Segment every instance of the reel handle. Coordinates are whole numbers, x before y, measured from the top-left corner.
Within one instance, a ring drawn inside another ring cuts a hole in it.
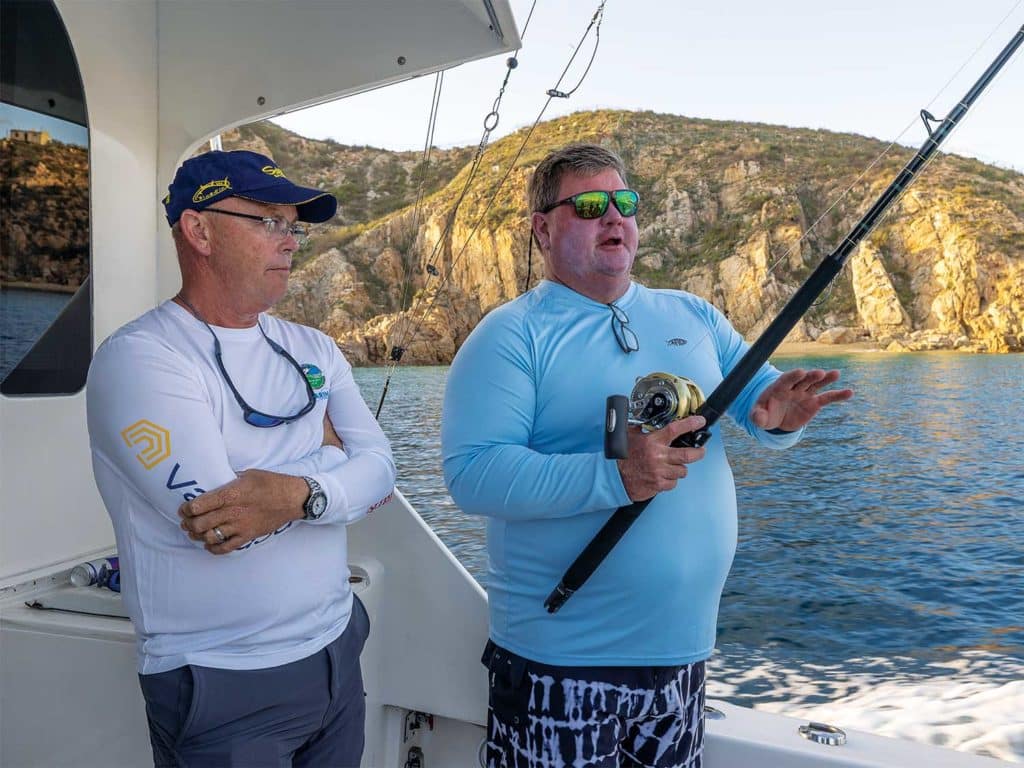
[[[612,395],[606,399],[606,416],[604,438],[604,454],[607,459],[628,459],[627,421],[628,417],[627,413],[629,401],[625,395]]]
[[[692,432],[678,436],[672,443],[672,447],[702,447],[712,436],[711,432],[705,428]]]

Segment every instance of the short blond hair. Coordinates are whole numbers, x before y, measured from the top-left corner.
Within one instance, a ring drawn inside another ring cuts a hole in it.
[[[530,179],[527,190],[527,199],[530,212],[537,212],[557,202],[557,197],[562,178],[567,172],[584,177],[596,175],[608,169],[616,171],[628,187],[625,166],[620,156],[608,149],[599,145],[590,143],[574,143],[549,153],[536,167]]]

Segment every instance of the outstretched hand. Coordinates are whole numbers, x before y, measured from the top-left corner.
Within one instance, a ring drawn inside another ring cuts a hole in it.
[[[751,422],[765,430],[778,429],[795,432],[811,421],[824,406],[848,400],[854,395],[851,389],[831,390],[818,393],[822,388],[835,382],[841,377],[837,370],[826,371],[819,369],[808,370],[794,369],[783,374],[761,394],[750,413]]]

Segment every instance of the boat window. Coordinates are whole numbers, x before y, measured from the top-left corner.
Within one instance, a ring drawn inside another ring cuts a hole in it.
[[[71,394],[83,388],[92,352],[90,271],[89,135],[82,83],[70,41],[52,0],[0,0],[0,393],[7,396]]]

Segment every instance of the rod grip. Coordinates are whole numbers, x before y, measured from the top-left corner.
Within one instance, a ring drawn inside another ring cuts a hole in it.
[[[612,395],[606,399],[606,415],[604,441],[604,454],[607,459],[628,459],[627,419],[628,399],[625,395]]]

